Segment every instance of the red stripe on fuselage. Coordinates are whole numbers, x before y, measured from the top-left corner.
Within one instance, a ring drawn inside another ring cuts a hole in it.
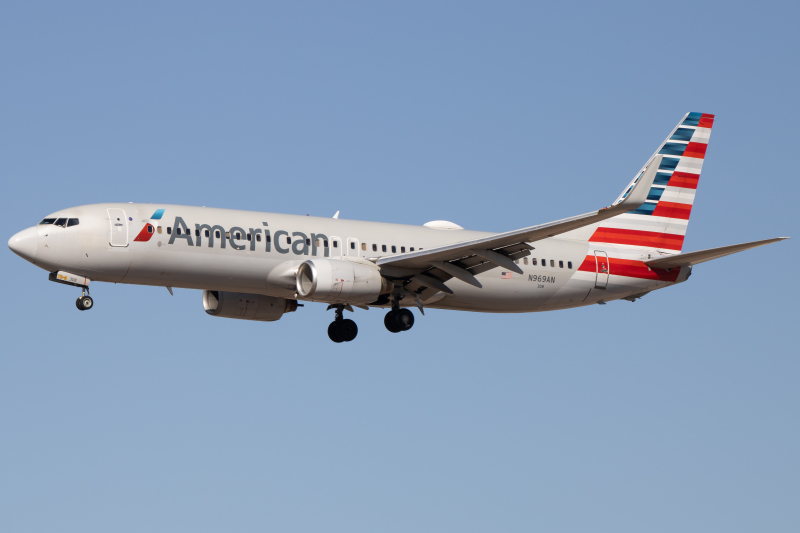
[[[692,205],[662,201],[659,201],[651,216],[655,216],[688,220],[690,216]]]
[[[599,242],[615,244],[620,244],[658,248],[662,248],[679,251],[681,250],[684,238],[682,235],[626,229],[599,227],[589,239],[589,242]]]
[[[677,172],[677,171],[672,174],[667,186],[696,189],[699,179],[699,174],[693,174],[682,172]]]
[[[669,271],[661,269],[651,269],[642,261],[621,259],[610,257],[608,261],[609,274],[640,279],[648,279],[669,282],[675,282],[680,272],[680,268],[674,268]],[[595,256],[591,255],[587,255],[578,269],[580,271],[596,273],[597,266]]]

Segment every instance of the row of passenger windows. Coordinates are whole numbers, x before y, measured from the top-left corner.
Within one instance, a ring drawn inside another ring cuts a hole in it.
[[[252,242],[253,235],[248,233],[244,234],[235,231],[234,239],[240,240],[245,239]],[[392,253],[397,253],[398,247],[395,245],[380,245],[380,250],[386,254],[390,248]],[[329,248],[329,240],[315,239],[315,246],[320,247]],[[176,228],[176,235],[191,234],[191,230],[184,233],[181,228]],[[350,249],[356,250],[356,241],[349,241]],[[339,241],[335,239],[332,243],[332,248],[339,248]],[[365,243],[361,243],[361,251],[367,251],[369,246]],[[256,242],[262,242],[262,234],[255,234]],[[379,248],[377,244],[371,244],[372,251],[377,252]],[[286,245],[292,244],[292,238],[286,235]],[[210,238],[210,232],[207,228],[203,233],[206,238]],[[400,253],[406,253],[406,246],[399,246]],[[221,232],[215,229],[215,238],[221,238]],[[200,230],[194,229],[194,236],[200,237]],[[167,234],[172,234],[172,228],[167,226],[166,230]],[[148,232],[153,234],[153,226],[148,226]],[[271,242],[271,235],[266,235],[266,242]],[[306,238],[306,245],[311,245],[311,238]],[[162,227],[159,226],[156,230],[158,233],[162,233]],[[230,238],[232,233],[226,232],[225,237]],[[415,247],[411,247],[407,249],[411,252],[415,251]]]
[[[52,225],[62,227],[69,227],[79,225],[79,218],[44,218],[38,225]]]
[[[530,258],[530,264],[534,266],[538,266],[537,258]],[[546,268],[547,264],[547,259],[541,259],[541,266]],[[523,265],[529,265],[529,260],[527,257],[522,259]],[[560,260],[559,259],[558,264],[558,268],[564,268],[564,261]],[[568,260],[567,265],[568,270],[573,268],[572,262]],[[555,267],[556,260],[550,260],[550,267]],[[521,260],[515,260],[515,263],[519,264]]]
[[[391,253],[397,253],[398,247],[395,245],[380,245],[380,251],[386,253],[391,249]],[[233,237],[238,240],[245,239],[251,242],[253,234],[243,234],[237,231]],[[329,244],[328,240],[315,239],[315,247],[321,247],[328,248]],[[540,261],[535,258],[530,258],[530,264],[534,266],[538,266]],[[379,248],[379,244],[372,244],[370,249],[374,252],[378,252]],[[351,250],[356,250],[356,241],[350,241],[349,244]],[[361,251],[367,251],[369,246],[365,243],[361,243]],[[337,239],[332,242],[332,248],[339,248],[339,242]],[[262,242],[262,234],[255,234],[256,242]],[[541,259],[541,266],[546,268],[548,259]],[[206,238],[210,238],[210,232],[207,228],[203,233]],[[558,268],[564,268],[564,261],[559,259],[558,264]],[[406,246],[399,246],[400,253],[406,253]],[[551,259],[550,261],[550,267],[556,268],[556,261]],[[286,244],[291,245],[292,241],[290,236],[286,236]],[[219,230],[215,230],[215,238],[221,238],[221,234]],[[527,257],[522,259],[524,265],[529,265],[529,260]],[[567,261],[567,268],[572,270],[573,266],[571,261]],[[176,228],[176,234],[179,235],[183,234],[181,228]],[[195,236],[200,237],[200,231],[196,229],[194,232]],[[266,242],[271,242],[271,235],[266,235]],[[311,239],[306,237],[306,245],[311,245]],[[171,234],[173,228],[167,227],[167,234]],[[230,239],[231,235],[230,232],[226,232],[225,237]],[[409,252],[414,252],[416,247],[409,247]],[[147,228],[151,234],[153,231],[152,226]],[[158,232],[161,233],[161,227],[158,227]],[[520,260],[514,261],[519,264]],[[187,234],[191,234],[190,230]]]

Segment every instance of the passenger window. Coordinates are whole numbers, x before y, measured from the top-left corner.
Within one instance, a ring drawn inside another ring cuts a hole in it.
[[[519,259],[515,260],[514,261],[515,264],[519,264],[520,260],[519,262]]]
[[[177,235],[181,235],[181,230],[182,232],[181,228],[177,228]]]
[[[268,234],[266,236],[266,242],[270,243],[271,241],[271,236],[272,235]]]
[[[362,243],[361,246],[362,251],[366,251],[367,249],[367,247],[366,243]]]
[[[535,258],[531,258],[531,264],[535,266],[537,265],[537,259]]]
[[[327,240],[324,240],[323,243],[324,243],[324,247],[327,248],[329,245]]]
[[[559,268],[564,268],[564,264],[563,261],[559,261]]]
[[[195,232],[195,236],[198,237],[200,236],[200,232],[199,229],[196,229]]]
[[[209,230],[207,228],[204,232],[205,237],[208,238],[210,234]]]
[[[242,239],[241,234],[240,232],[236,232],[235,237],[235,239]]]
[[[218,240],[221,236],[221,234],[219,230],[216,230],[215,232],[215,236]]]
[[[256,240],[257,242],[261,242],[261,236],[260,234],[256,234]]]
[[[392,245],[391,248],[392,253],[396,253],[396,246]]]
[[[65,227],[67,219],[65,218],[60,218],[55,221],[54,225],[62,227]]]
[[[225,232],[225,235],[226,239],[230,239],[231,237],[230,231],[226,231],[228,232]]]
[[[386,245],[382,245],[382,251],[385,252],[387,251],[387,247]]]
[[[333,248],[338,248],[338,241],[334,240],[333,243]]]
[[[306,245],[309,246],[311,245],[311,241],[310,238],[307,238],[306,241]]]
[[[377,244],[373,244],[372,246],[372,250],[373,252],[377,252]]]
[[[523,258],[523,263],[526,265],[528,265],[528,260],[527,258]]]
[[[572,269],[572,263],[570,260],[568,263],[568,269]]]
[[[248,241],[252,241],[252,234],[248,233],[247,235],[247,239]]]
[[[541,265],[544,267],[548,266],[547,265],[547,261],[546,259],[542,259],[541,261]]]
[[[318,247],[320,246],[320,239],[315,239],[315,246]]]
[[[554,260],[550,260],[550,265],[551,267],[555,267],[555,263]]]
[[[401,246],[401,253],[405,253],[405,247]]]
[[[415,249],[414,247],[410,247],[410,251],[412,252],[416,250]]]
[[[355,250],[356,246],[355,247],[355,243],[356,242],[352,241],[350,243],[350,248],[354,250]]]
[[[54,218],[45,218],[47,219],[43,219],[39,224],[40,225],[48,225],[52,224],[57,220]]]
[[[152,234],[154,231],[154,229],[152,225],[148,225],[147,227],[148,233]]]
[[[291,239],[288,235],[286,238],[286,242],[287,244],[291,244]]]
[[[157,228],[157,232],[158,234],[162,234],[162,227],[160,226],[158,227]]]
[[[167,227],[167,234],[171,234],[172,230],[171,232],[172,228],[171,227]]]
[[[79,224],[79,219],[75,218],[71,218],[69,219],[68,220],[67,227],[75,226]]]

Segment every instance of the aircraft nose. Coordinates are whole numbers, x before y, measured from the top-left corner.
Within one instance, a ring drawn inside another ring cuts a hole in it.
[[[36,257],[38,246],[38,230],[35,226],[21,231],[10,238],[8,242],[8,246],[14,253],[27,260],[33,262]]]

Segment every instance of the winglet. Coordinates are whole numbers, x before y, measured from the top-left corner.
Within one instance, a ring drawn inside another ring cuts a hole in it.
[[[340,211],[337,211],[333,216],[332,218],[337,219],[338,219]]]

